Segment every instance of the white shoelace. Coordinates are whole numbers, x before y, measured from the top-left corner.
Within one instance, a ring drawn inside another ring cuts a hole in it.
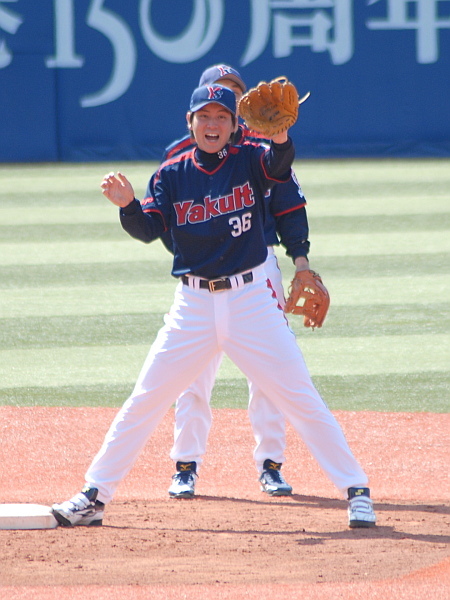
[[[89,507],[91,503],[89,499],[81,492],[75,496],[68,501],[64,503],[72,510],[81,510],[85,509]]]
[[[358,496],[350,499],[350,506],[352,511],[365,513],[370,514],[373,512],[373,503],[371,499],[366,496]]]

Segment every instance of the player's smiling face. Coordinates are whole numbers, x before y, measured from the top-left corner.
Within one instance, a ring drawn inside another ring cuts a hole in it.
[[[231,113],[225,108],[219,104],[215,103],[210,103],[205,106],[194,113],[191,125],[192,131],[198,146],[202,150],[209,153],[218,153],[229,141],[230,137],[234,130]]]

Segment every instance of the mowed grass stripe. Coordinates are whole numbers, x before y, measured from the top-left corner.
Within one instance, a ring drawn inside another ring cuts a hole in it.
[[[126,262],[140,260],[144,263],[163,251],[167,252],[159,241],[153,244],[144,244],[135,240],[125,238],[124,240],[98,241],[71,241],[32,243],[5,243],[0,245],[0,265],[21,265],[93,263]],[[450,230],[429,232],[421,231],[412,233],[406,232],[372,233],[355,233],[343,235],[335,234],[315,234],[314,239],[314,257],[333,256],[337,257],[356,256],[404,255],[421,253],[430,254],[437,252],[450,252]]]
[[[440,194],[426,195],[420,189],[400,190],[405,192],[404,196],[398,194],[390,195],[388,190],[374,201],[373,196],[365,196],[365,190],[359,189],[355,197],[349,197],[347,188],[343,188],[344,200],[338,197],[335,189],[312,191],[307,206],[308,218],[313,222],[315,231],[320,232],[321,225],[328,229],[330,220],[335,220],[342,229],[346,228],[345,221],[361,220],[368,226],[380,227],[382,223],[390,229],[396,226],[402,228],[404,219],[417,228],[422,220],[431,224],[424,228],[433,229],[438,221],[444,219],[448,224],[450,177],[447,190]],[[24,210],[23,199],[16,201],[9,206],[5,204],[6,200],[2,197],[2,204],[0,208],[0,236],[8,235],[6,229],[12,227],[40,226],[35,228],[40,231],[47,227],[69,225],[117,225],[117,230],[121,230],[119,219],[119,211],[102,197],[95,194],[90,203],[85,203],[78,197],[66,205],[48,206],[44,197],[42,203],[36,197]]]
[[[42,317],[76,315],[84,316],[88,315],[135,314],[146,310],[161,313],[167,312],[170,307],[177,283],[175,279],[167,277],[166,281],[157,285],[150,284],[137,286],[122,285],[96,286],[74,286],[35,288],[10,289],[2,291],[2,302],[0,306],[0,318],[20,318],[32,316],[38,316]]]
[[[97,285],[125,284],[133,287],[151,283],[157,286],[161,283],[177,282],[170,274],[172,266],[172,260],[168,252],[166,258],[154,258],[150,261],[133,261],[125,263],[84,263],[72,265],[16,265],[0,266],[0,289],[27,288],[32,281],[36,287],[88,286]],[[401,279],[410,275],[418,276],[435,274],[439,275],[450,274],[450,261],[448,253],[435,253],[431,256],[424,254],[374,256],[370,257],[346,257],[344,261],[335,257],[311,257],[312,268],[319,271],[326,282],[330,278],[348,279],[352,278],[395,277],[398,281],[394,283],[398,286]],[[286,280],[293,275],[294,268],[291,260],[281,255],[283,249],[278,249],[279,262]]]
[[[298,176],[308,177],[312,182],[321,182],[329,180],[336,185],[346,185],[353,183],[363,186],[381,181],[387,185],[401,183],[424,186],[449,180],[448,167],[450,163],[449,158],[409,159],[329,159],[306,160],[300,159],[294,162],[294,168],[299,170]],[[72,188],[85,192],[92,188],[99,189],[100,181],[105,173],[118,169],[133,178],[145,179],[145,184],[158,165],[158,161],[137,161],[129,162],[109,161],[103,162],[67,163],[24,163],[0,165],[0,180],[4,186],[5,195],[18,190],[18,180],[25,189],[32,189],[39,193],[49,193],[49,180],[54,180],[55,194],[59,197]]]
[[[370,375],[322,376],[313,376],[314,384],[331,410],[402,412],[425,412],[448,413],[450,409],[449,388],[449,379],[448,372],[436,372],[410,372],[401,374],[391,373]],[[248,405],[248,392],[246,380],[242,378],[237,379],[218,379],[213,390],[211,406],[215,408],[237,408],[246,409]]]
[[[158,331],[163,325],[163,313],[148,312],[147,313],[102,315],[86,316],[76,315],[64,317],[31,317],[19,319],[0,319],[0,349],[35,349],[61,347],[73,347],[121,345],[151,345]]]
[[[75,241],[78,242],[89,241],[120,241],[129,240],[128,236],[121,226],[117,217],[117,222],[113,223],[103,223],[99,222],[89,223],[55,224],[37,225],[13,225],[6,227],[0,227],[0,245],[6,243],[47,243]]]
[[[7,265],[71,264],[84,263],[101,263],[139,261],[143,262],[151,260],[157,253],[156,249],[160,244],[159,240],[156,244],[145,244],[132,239],[128,236],[124,236],[124,239],[105,241],[71,241],[30,243],[26,242],[20,243],[5,243],[0,246],[1,260],[0,264]]]
[[[446,413],[450,412],[449,383],[449,371],[435,372],[412,371],[407,373],[398,374],[394,373],[378,373],[374,375],[320,376],[314,377],[314,383],[328,405],[334,410],[362,410],[388,412],[427,412]]]
[[[164,313],[169,309],[177,282],[168,278],[166,282],[155,285],[150,284],[131,287],[127,285],[46,287],[38,288],[7,289],[2,291],[2,302],[0,306],[0,318],[20,318],[34,316],[101,315],[122,313],[127,314],[141,313],[145,310]],[[347,306],[426,303],[430,297],[430,290],[433,290],[433,300],[437,300],[441,303],[450,301],[450,275],[430,275],[428,276],[405,278],[400,285],[391,278],[380,277],[376,279],[354,278],[345,280],[328,278],[326,283],[333,300],[332,306]],[[285,280],[286,290],[289,282]]]
[[[345,305],[340,306],[332,305],[329,311],[324,324],[320,331],[304,327],[302,317],[290,317],[289,323],[301,346],[304,339],[319,337],[323,339],[329,337],[333,338],[341,336],[347,338],[364,336],[373,337],[412,335],[431,334],[441,334],[446,331],[450,333],[450,307],[448,303],[436,304],[389,304],[353,306]],[[442,352],[447,352],[448,360],[450,365],[450,349],[448,345]]]
[[[120,407],[131,392],[135,383],[126,382],[117,384],[79,385],[50,387],[46,386],[32,386],[26,387],[0,388],[0,405],[27,406],[60,406],[65,407],[85,406]]]
[[[376,232],[426,232],[450,230],[450,213],[429,213],[414,215],[404,215],[398,220],[386,215],[344,217],[340,216],[320,217],[313,219],[315,231],[321,234],[351,234],[356,231],[360,234],[367,233],[371,235]],[[0,228],[0,244],[7,243],[42,243],[76,241],[121,241],[128,239],[117,218],[117,222],[105,223],[99,222],[81,223],[77,222],[60,224],[30,224],[10,225]]]
[[[314,234],[314,248],[313,257],[327,256],[344,257],[351,256],[368,256],[390,254],[404,255],[421,253],[426,254],[432,254],[437,251],[442,252],[450,252],[450,229],[441,231],[421,231],[411,232],[399,231],[367,233],[348,233],[344,235],[330,233],[326,234],[318,233]]]
[[[44,348],[38,351],[32,349],[0,351],[0,377],[4,388],[39,386],[53,387],[72,385],[121,384],[135,381],[151,344],[134,345]],[[414,336],[385,336],[381,338],[349,338],[303,339],[300,345],[312,376],[381,375],[389,373],[398,374],[413,372],[442,372],[448,368],[448,357],[441,349],[450,342],[447,335],[436,335]],[[219,372],[219,379],[234,379],[242,377],[241,371],[225,356]]]
[[[380,160],[362,161],[358,160],[332,161],[323,159],[314,161],[298,160],[293,166],[299,180],[305,191],[307,198],[315,199],[324,197],[360,201],[369,198],[375,199],[377,205],[382,205],[385,198],[404,199],[407,203],[403,212],[407,212],[413,198],[419,201],[448,195],[450,180],[450,163],[449,159],[411,160]],[[136,163],[89,163],[34,165],[0,165],[0,188],[2,192],[2,206],[35,206],[39,203],[46,207],[78,204],[88,206],[91,199],[100,202],[102,198],[99,186],[104,173],[121,169],[133,183],[137,197],[142,197],[149,179],[158,166],[157,161]]]
[[[331,410],[346,410],[355,411],[368,410],[391,412],[426,412],[447,413],[450,409],[448,395],[448,372],[410,373],[401,374],[383,374],[355,376],[314,376],[314,383]],[[134,381],[117,384],[80,385],[49,387],[43,386],[17,387],[0,389],[0,403],[4,405],[33,406],[98,406],[119,407],[129,395],[134,385]],[[238,378],[217,379],[212,394],[211,407],[216,408],[231,408],[248,409],[248,389],[246,379],[242,376]]]
[[[404,214],[399,218],[394,218],[390,215],[378,214],[369,216],[365,215],[361,216],[317,216],[311,218],[313,230],[318,234],[335,234],[344,235],[353,233],[356,231],[360,234],[364,233],[371,235],[376,232],[380,232],[384,233],[391,232],[430,232],[446,230],[450,232],[450,213],[429,212],[421,214]]]
[[[307,201],[307,211],[310,219],[336,217],[354,218],[354,216],[371,217],[375,219],[380,215],[390,216],[394,222],[401,219],[406,215],[422,215],[425,211],[434,214],[447,214],[449,210],[448,202],[449,198],[448,183],[446,183],[444,188],[433,194],[423,193],[420,188],[411,189],[406,186],[394,192],[385,186],[378,195],[376,189],[369,195],[366,188],[354,187],[351,191],[347,187],[337,188],[332,184],[328,185],[319,184],[310,186],[304,189]]]
[[[294,167],[301,169],[297,174],[299,178],[306,177],[314,183],[322,183],[327,180],[334,185],[339,186],[357,185],[363,189],[377,183],[385,185],[387,189],[391,189],[397,185],[404,184],[425,189],[437,183],[444,183],[450,180],[449,170],[450,162],[449,158],[437,159],[358,159],[340,159],[299,160],[295,162]]]
[[[395,255],[391,254],[367,257],[353,256],[347,256],[343,259],[332,256],[315,256],[313,247],[310,258],[312,268],[319,271],[326,280],[330,277],[345,279],[357,277],[359,278],[396,277],[399,283],[404,277],[434,274],[450,274],[450,257],[448,253],[438,252],[431,254],[421,254]],[[280,256],[280,252],[276,252],[284,275],[288,275],[293,269],[292,262]]]
[[[440,303],[450,303],[450,275],[440,274],[441,275],[408,276],[398,279],[390,277],[353,278],[343,279],[339,277],[329,276],[323,278],[331,297],[330,310],[337,306],[364,306],[411,304],[426,304],[430,301],[436,300]],[[285,290],[288,290],[290,280],[285,277],[283,282]],[[433,295],[430,299],[430,290],[433,290]]]
[[[163,313],[150,311],[145,313],[100,315],[75,315],[63,316],[8,318],[0,319],[0,348],[5,349],[47,348],[63,346],[81,346],[150,344],[163,324]],[[450,330],[450,313],[449,304],[417,304],[347,306],[332,306],[322,329],[313,331],[303,326],[303,318],[294,316],[290,317],[290,326],[298,337],[300,345],[303,339],[316,338],[332,338],[342,336],[347,338],[364,336],[373,337],[404,335],[437,334]]]
[[[106,206],[112,206],[103,198],[100,187],[103,176],[108,172],[120,170],[125,173],[133,184],[137,197],[142,197],[150,177],[158,167],[159,163],[154,161],[149,162],[103,163],[99,162],[83,163],[65,163],[0,165],[0,191],[2,195],[2,206],[10,208],[18,205],[22,208],[36,207],[40,204],[44,207],[58,209],[63,206],[71,207],[75,204],[89,209],[91,199]]]
[[[0,377],[4,388],[35,386],[55,387],[69,385],[120,384],[135,382],[150,347],[150,341],[148,344],[136,345],[97,346],[81,347],[65,347],[43,348],[38,351],[32,349],[0,351]]]
[[[25,288],[29,287],[32,281],[36,287],[45,287],[84,286],[101,285],[105,286],[117,284],[128,285],[134,287],[144,284],[152,283],[156,287],[161,283],[171,282],[176,283],[176,279],[171,276],[172,261],[169,257],[167,260],[137,261],[125,263],[112,263],[65,265],[23,265],[19,267],[15,265],[0,267],[0,289]]]
[[[119,219],[119,209],[108,203],[104,198],[99,199],[95,199],[89,204],[81,204],[79,200],[72,205],[64,206],[54,206],[50,207],[43,205],[36,201],[24,210],[22,206],[20,208],[14,207],[0,207],[0,226],[9,227],[35,227],[40,231],[47,227],[54,225],[61,226],[65,225],[70,226],[74,226],[83,224],[90,225],[94,224],[107,226],[114,225],[121,229]],[[0,235],[7,235],[3,233],[0,228]]]

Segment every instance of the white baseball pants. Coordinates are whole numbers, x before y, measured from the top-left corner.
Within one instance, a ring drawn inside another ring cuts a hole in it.
[[[193,287],[179,283],[176,289],[174,302],[151,348],[131,395],[119,411],[108,432],[101,448],[86,473],[86,482],[99,490],[99,500],[106,503],[110,502],[119,483],[128,473],[151,435],[180,394],[200,375],[213,356],[225,352],[247,377],[266,392],[267,396],[289,420],[325,473],[346,499],[348,487],[365,487],[369,480],[350,450],[342,430],[313,385],[301,352],[274,295],[268,287],[264,265],[252,269],[254,282],[245,284],[240,275],[231,277],[232,289],[214,293],[198,288],[198,278],[192,278]]]

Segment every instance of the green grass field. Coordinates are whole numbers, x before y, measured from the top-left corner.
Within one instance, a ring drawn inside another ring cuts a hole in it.
[[[176,280],[170,276],[171,258],[159,241],[147,246],[128,237],[119,224],[117,209],[102,196],[99,183],[106,171],[122,169],[135,186],[136,195],[141,198],[156,163],[102,164],[73,164],[0,165],[0,405],[120,406],[130,392],[150,346],[171,302]],[[320,272],[331,294],[331,307],[323,329],[311,331],[304,328],[299,318],[290,319],[316,385],[331,409],[350,410],[450,412],[450,160],[361,160],[327,161],[298,161],[294,167],[308,201],[311,246],[310,267]],[[213,407],[245,408],[247,404],[247,383],[238,369],[225,358],[213,394]],[[294,267],[280,247],[278,255],[287,287]]]

